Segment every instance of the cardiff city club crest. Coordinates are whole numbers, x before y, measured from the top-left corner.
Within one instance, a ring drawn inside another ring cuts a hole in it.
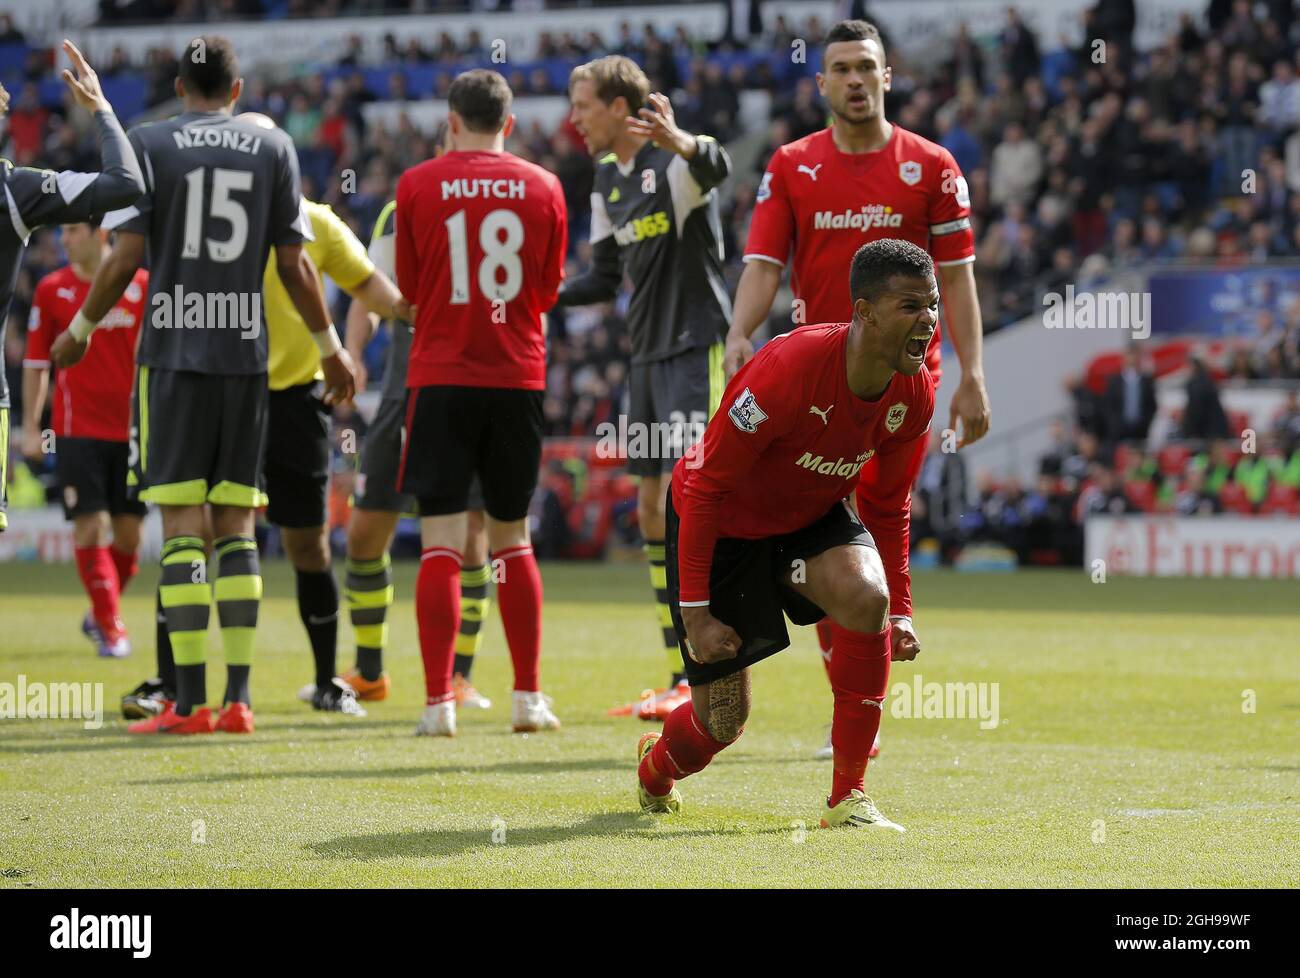
[[[738,429],[752,434],[762,422],[768,419],[768,415],[759,407],[753,394],[746,387],[729,410],[729,416]]]
[[[902,402],[898,402],[889,408],[886,416],[885,425],[887,429],[891,434],[897,432],[903,422],[907,411],[908,405]]]
[[[922,172],[922,168],[920,163],[913,161],[907,161],[900,164],[899,171],[900,179],[906,184],[910,186],[915,186],[921,180]]]

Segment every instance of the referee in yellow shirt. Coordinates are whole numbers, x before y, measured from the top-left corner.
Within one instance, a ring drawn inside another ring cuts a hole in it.
[[[332,569],[326,524],[331,451],[331,409],[322,402],[320,354],[279,277],[271,255],[265,272],[263,299],[269,346],[268,380],[270,391],[264,474],[268,520],[280,528],[284,549],[295,569],[299,613],[310,640],[315,666],[315,681],[299,694],[318,710],[365,716],[351,688],[336,676],[336,650],[339,591]],[[305,241],[303,251],[318,273],[327,276],[354,300],[380,317],[410,320],[410,308],[391,279],[373,266],[365,247],[328,205],[303,200],[314,240]],[[271,121],[255,113],[244,113],[239,118],[267,125]]]

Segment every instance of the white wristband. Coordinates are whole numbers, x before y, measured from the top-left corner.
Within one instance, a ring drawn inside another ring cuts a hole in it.
[[[321,359],[326,359],[337,355],[342,348],[339,337],[332,323],[326,331],[312,333],[311,335],[320,353]]]
[[[79,309],[68,328],[68,332],[80,343],[85,343],[98,324],[86,317],[83,311]]]

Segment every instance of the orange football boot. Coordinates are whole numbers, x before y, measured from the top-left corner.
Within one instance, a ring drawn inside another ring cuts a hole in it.
[[[359,670],[354,667],[340,677],[345,682],[353,689],[358,700],[369,701],[379,701],[387,698],[391,687],[391,681],[387,672],[383,672],[377,680],[368,680],[363,678]]]

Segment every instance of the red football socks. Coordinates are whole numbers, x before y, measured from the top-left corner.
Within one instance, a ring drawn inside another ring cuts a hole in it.
[[[138,552],[125,552],[112,545],[108,550],[117,574],[119,594],[124,593],[127,586],[137,573],[139,567]]]
[[[75,555],[80,577],[91,602],[93,617],[107,640],[115,640],[121,633],[122,629],[119,617],[119,593],[118,576],[108,547],[75,547]]]
[[[543,589],[541,578],[531,546],[525,544],[497,552],[493,556],[494,569],[501,567],[498,584],[498,602],[514,671],[514,690],[533,692],[539,690],[539,675],[541,620]]]
[[[462,555],[454,549],[443,547],[432,547],[423,550],[416,585],[416,607],[420,646],[426,681],[427,704],[432,705],[453,699],[452,672],[455,638],[460,626],[460,571]]]
[[[833,626],[831,618],[827,617],[816,623],[816,630],[823,663],[829,681],[831,677],[831,661],[833,642]]]
[[[833,629],[834,652],[829,668],[834,696],[834,708],[832,729],[833,761],[833,782],[829,803],[832,807],[846,797],[854,789],[863,790],[869,752],[881,724],[883,705],[887,690],[890,667],[890,628],[871,634],[852,632],[835,625]]]
[[[689,701],[682,704],[671,713],[665,723],[662,735],[652,750],[641,762],[638,773],[642,784],[649,793],[656,796],[663,796],[671,791],[676,780],[704,769],[715,755],[730,745],[712,738],[695,713],[693,703]]]

